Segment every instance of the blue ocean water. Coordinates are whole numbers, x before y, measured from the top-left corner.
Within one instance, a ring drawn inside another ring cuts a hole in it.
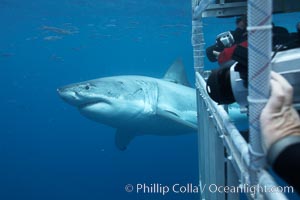
[[[115,129],[91,121],[80,115],[77,110],[63,102],[56,93],[56,88],[71,83],[106,76],[133,74],[161,77],[174,60],[181,57],[186,67],[190,82],[194,83],[192,49],[190,42],[191,32],[191,6],[189,1],[179,0],[175,2],[170,0],[64,0],[40,1],[0,0],[0,9],[1,34],[0,41],[1,92],[0,105],[0,199],[8,200],[19,199],[42,200],[65,199],[86,199],[91,200],[108,199],[197,199],[200,195],[195,193],[173,194],[145,194],[127,193],[124,188],[127,184],[135,185],[139,183],[170,185],[177,183],[184,185],[190,183],[198,185],[197,134],[172,137],[145,136],[136,138],[125,152],[118,151],[114,144]],[[204,22],[212,27],[205,32],[207,43],[214,42],[215,35],[220,32],[232,29],[234,19],[224,19],[221,27],[215,19],[209,19]],[[285,20],[278,18],[278,22],[291,23],[289,28],[294,29],[294,17],[284,16]]]

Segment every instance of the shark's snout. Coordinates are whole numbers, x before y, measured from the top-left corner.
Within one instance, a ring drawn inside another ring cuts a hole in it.
[[[58,95],[62,97],[63,93],[63,89],[61,88],[57,88],[57,93],[60,94]]]
[[[64,87],[61,87],[57,89],[58,94],[63,98],[70,98],[70,94],[72,96],[73,93],[76,93],[74,92],[68,88]]]
[[[64,101],[73,106],[77,107],[81,109],[88,106],[94,105],[100,103],[110,105],[111,103],[108,99],[101,95],[102,94],[93,93],[90,88],[83,87],[76,85],[71,85],[69,86],[65,86],[57,89],[57,91],[59,95]]]
[[[81,102],[76,93],[76,92],[69,88],[63,87],[59,88],[58,87],[57,91],[60,97],[66,102],[74,106],[77,106],[81,104]]]

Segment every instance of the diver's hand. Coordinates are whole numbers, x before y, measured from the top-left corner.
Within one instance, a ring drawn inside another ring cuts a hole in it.
[[[220,52],[214,50],[213,53],[213,54],[216,58],[217,60],[220,54]]]
[[[263,135],[263,141],[267,151],[272,144],[286,136],[293,135],[300,135],[300,121],[299,116],[296,110],[294,109],[292,104],[293,100],[293,88],[284,77],[275,72],[271,72],[271,95],[265,107],[262,111],[260,118],[262,135]]]

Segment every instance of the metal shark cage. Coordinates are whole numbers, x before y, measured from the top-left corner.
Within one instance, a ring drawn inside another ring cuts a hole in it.
[[[265,164],[265,157],[261,145],[261,137],[259,125],[259,115],[268,98],[269,92],[269,79],[271,55],[272,19],[272,13],[277,12],[291,12],[300,10],[300,2],[291,0],[282,1],[278,0],[202,0],[192,0],[192,41],[197,93],[198,129],[199,159],[199,182],[201,190],[201,199],[215,200],[230,199],[240,199],[240,192],[212,192],[208,187],[212,185],[215,187],[220,186],[231,186],[243,189],[244,193],[248,199],[287,199],[283,193],[262,192],[258,189],[251,193],[242,187],[258,185],[268,188],[276,187],[276,183],[271,175],[263,168]],[[231,121],[224,107],[217,104],[211,100],[206,91],[206,86],[204,66],[205,47],[202,19],[205,17],[221,17],[242,15],[247,13],[248,17],[248,41],[249,45],[248,49],[249,57],[248,61],[249,71],[248,77],[250,86],[248,99],[249,103],[249,145]],[[266,52],[263,56],[257,55],[257,47],[259,52]],[[261,76],[255,76],[258,72]]]

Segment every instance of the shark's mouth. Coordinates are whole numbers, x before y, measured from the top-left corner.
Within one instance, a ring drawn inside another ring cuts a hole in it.
[[[77,107],[80,109],[84,108],[97,104],[101,103],[111,105],[111,102],[105,99],[96,99],[98,100],[88,102],[86,103],[81,104]]]

